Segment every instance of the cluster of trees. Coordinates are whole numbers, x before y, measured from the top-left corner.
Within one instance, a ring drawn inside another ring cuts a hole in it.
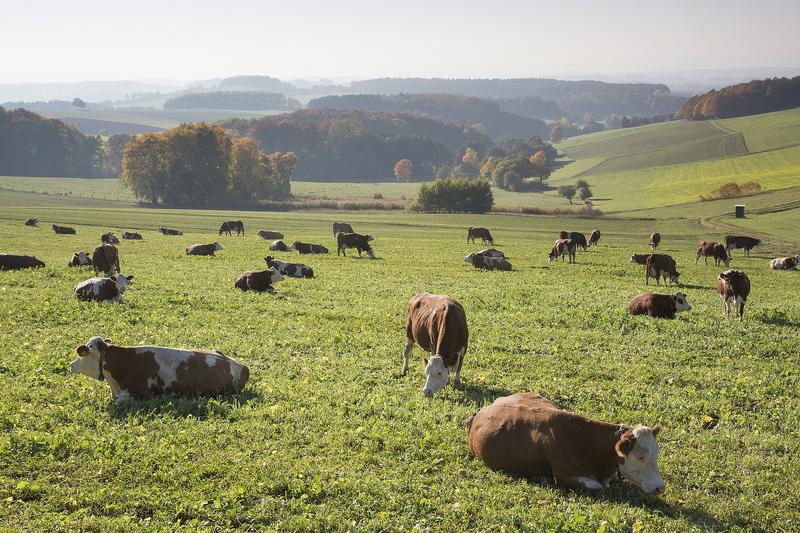
[[[800,105],[800,76],[792,78],[777,78],[758,80],[726,87],[719,90],[712,90],[703,95],[695,95],[686,102],[677,114],[678,117],[690,120],[697,120],[727,118],[758,114],[792,108]]]
[[[555,100],[547,100],[533,96],[527,96],[519,98],[503,98],[497,100],[502,110],[528,117],[552,120],[557,120],[568,115],[558,104]]]
[[[256,110],[293,110],[301,108],[301,103],[295,98],[279,93],[256,91],[217,91],[213,92],[203,92],[189,93],[166,100],[163,105],[164,109],[195,109],[199,108],[212,109]]]
[[[203,123],[192,124],[187,123],[160,134],[146,133],[127,143],[122,156],[122,181],[139,198],[155,205],[161,202],[167,205],[204,207],[231,203],[252,204],[262,200],[283,200],[290,196],[290,181],[298,160],[292,152],[266,154],[260,150],[255,139],[247,137],[231,139],[220,127]]]
[[[675,120],[675,116],[671,114],[669,115],[660,115],[648,117],[610,115],[605,122],[608,127],[612,129],[633,127],[650,124],[665,122]]]
[[[738,185],[737,183],[733,182],[726,183],[719,187],[713,190],[707,195],[700,195],[700,201],[708,201],[733,198],[752,195],[761,192],[762,188],[760,184],[756,182],[751,181]]]
[[[411,206],[415,210],[426,212],[449,213],[484,213],[491,210],[494,204],[494,199],[489,182],[482,180],[472,180],[464,178],[448,178],[444,179],[437,179],[420,187],[416,202]]]
[[[589,184],[584,180],[579,180],[573,185],[567,185],[559,186],[557,191],[560,196],[566,198],[572,206],[573,200],[577,195],[581,200],[585,201],[589,200],[593,195]]]

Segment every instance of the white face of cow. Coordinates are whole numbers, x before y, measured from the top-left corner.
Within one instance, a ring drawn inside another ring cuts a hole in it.
[[[216,252],[217,251],[223,250],[223,246],[219,242],[215,242],[214,244]]]
[[[676,308],[676,312],[684,312],[689,311],[693,308],[689,305],[685,295],[681,292],[676,292],[675,297]]]
[[[436,393],[446,386],[449,381],[449,372],[445,366],[443,358],[439,355],[435,355],[428,360],[426,366],[426,381],[422,391],[425,396],[429,398],[433,397]]]
[[[121,273],[116,276],[111,276],[109,279],[116,284],[118,290],[120,294],[124,293],[126,291],[128,283],[133,279],[134,275],[126,276]]]
[[[680,283],[679,278],[681,274],[677,272],[674,273],[669,275],[670,282],[676,284],[676,285],[680,285]]]
[[[284,276],[276,269],[275,268],[269,268],[271,284],[284,280]]]
[[[98,336],[94,336],[84,345],[79,346],[75,349],[78,356],[71,364],[70,369],[72,374],[83,374],[95,379],[103,379],[100,369],[101,361],[101,353],[105,352],[111,342],[110,339],[104,339]]]
[[[473,252],[463,258],[466,263],[472,264],[475,256],[475,253]]]
[[[640,486],[644,492],[650,494],[663,492],[665,488],[665,483],[657,464],[659,448],[655,438],[661,428],[657,425],[653,428],[645,426],[637,426],[631,431],[625,433],[615,447],[620,463],[618,468],[625,478]]]

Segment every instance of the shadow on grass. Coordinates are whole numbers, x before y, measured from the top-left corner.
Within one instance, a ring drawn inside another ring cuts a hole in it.
[[[141,416],[165,416],[177,419],[192,417],[201,420],[211,418],[228,416],[232,410],[260,398],[260,394],[250,390],[245,390],[245,392],[211,396],[185,395],[164,395],[144,400],[133,400],[121,404],[111,403],[108,408],[109,415],[115,418],[123,419],[132,415]]]
[[[781,312],[774,312],[767,315],[763,315],[759,317],[760,321],[765,324],[780,326],[785,326],[800,327],[800,320],[788,317],[785,313]]]
[[[666,285],[661,286],[664,287],[678,289],[686,288],[687,289],[697,289],[716,290],[716,287],[701,285],[683,283],[679,286],[674,285],[670,286]]]
[[[477,408],[480,408],[491,403],[498,397],[512,395],[511,391],[505,389],[482,385],[461,382],[461,385],[453,387],[463,393],[455,402],[467,405],[473,405]]]

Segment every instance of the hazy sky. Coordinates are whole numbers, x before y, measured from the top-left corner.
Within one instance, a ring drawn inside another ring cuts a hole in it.
[[[240,74],[263,74],[284,78],[358,78],[384,76],[500,77],[549,76],[563,74],[641,72],[708,69],[800,66],[800,0],[639,0],[480,0],[392,0],[281,0],[137,0],[132,2],[83,0],[0,0],[2,66],[0,83],[58,81],[145,79],[196,80]]]

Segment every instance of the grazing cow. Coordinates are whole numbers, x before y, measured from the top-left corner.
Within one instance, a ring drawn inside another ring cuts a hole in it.
[[[744,249],[744,255],[749,256],[751,249],[761,244],[761,240],[756,238],[745,236],[729,236],[731,235],[725,237],[725,248],[729,255],[732,249]]]
[[[330,252],[325,246],[317,244],[304,243],[299,241],[294,241],[292,245],[286,251],[296,250],[301,254],[325,254]]]
[[[646,285],[649,285],[649,279],[652,277],[656,279],[657,285],[660,284],[660,278],[664,278],[665,283],[669,280],[670,285],[673,283],[680,285],[679,280],[680,273],[676,271],[676,264],[673,258],[666,254],[650,254],[647,259],[645,271],[646,277]]]
[[[347,223],[341,223],[333,222],[333,237],[340,233],[355,233],[351,225]]]
[[[649,244],[652,250],[655,251],[658,247],[661,241],[661,237],[660,233],[656,232],[655,232],[651,234]]]
[[[249,378],[249,368],[217,350],[189,350],[152,346],[125,347],[112,344],[111,340],[96,336],[91,338],[87,343],[76,348],[77,357],[71,364],[70,369],[72,374],[82,374],[108,383],[113,401],[119,404],[133,399],[138,400],[162,394],[217,394],[242,390]]]
[[[468,230],[467,243],[474,242],[475,238],[480,238],[483,244],[487,243],[491,245],[494,244],[492,235],[488,229],[483,227],[469,227]]]
[[[214,256],[216,251],[219,251],[224,249],[222,245],[218,242],[215,242],[211,244],[197,244],[189,246],[186,250],[186,255]]]
[[[313,278],[314,276],[313,269],[303,264],[295,263],[288,263],[276,260],[270,256],[264,258],[268,267],[274,268],[281,274],[286,277],[303,278]]]
[[[121,234],[123,239],[136,240],[142,240],[143,238],[141,234],[135,232],[131,232],[125,231]]]
[[[52,227],[55,233],[58,234],[76,234],[76,230],[74,228],[62,226],[57,225],[53,224]]]
[[[101,242],[107,244],[119,244],[119,239],[112,233],[114,232],[107,232],[109,233],[102,234],[101,237]]]
[[[536,394],[519,393],[500,398],[466,419],[468,443],[471,455],[478,457],[491,469],[528,477],[551,477],[563,488],[595,490],[605,488],[621,475],[640,487],[646,494],[657,494],[664,491],[665,484],[657,463],[659,448],[655,438],[662,428],[639,425],[632,428],[590,419],[562,409],[550,400]]]
[[[588,244],[585,235],[582,233],[574,231],[561,231],[559,238],[562,240],[573,240],[578,248],[579,247],[584,251],[586,251],[589,245]]]
[[[341,251],[341,254],[346,256],[345,250],[348,248],[355,248],[358,252],[360,258],[362,251],[366,252],[370,258],[374,259],[375,257],[372,248],[369,244],[369,241],[374,240],[371,235],[362,235],[354,233],[339,233],[337,236],[337,257]]]
[[[677,312],[691,311],[691,307],[683,293],[677,292],[673,295],[654,294],[649,292],[640,294],[629,302],[627,313],[631,315],[647,315],[652,317],[674,319]]]
[[[274,292],[273,284],[283,280],[284,276],[274,268],[269,268],[268,270],[262,271],[250,271],[244,272],[237,277],[233,285],[243,291],[252,290],[259,292]]]
[[[124,296],[128,283],[133,279],[133,275],[127,276],[122,273],[103,278],[99,277],[91,278],[80,283],[74,289],[77,299],[85,301],[102,301],[100,302],[113,301],[119,303],[125,303]]]
[[[269,245],[269,250],[272,251],[289,251],[289,247],[281,240],[276,240]]]
[[[404,360],[402,374],[407,375],[410,354],[415,342],[423,349],[430,353],[430,359],[425,358],[426,370],[426,380],[422,391],[425,396],[430,398],[447,384],[451,372],[455,373],[453,381],[455,385],[460,385],[460,372],[463,362],[463,358],[468,346],[468,330],[465,312],[461,304],[448,296],[419,292],[409,301],[407,314],[406,335],[407,339],[403,353]]]
[[[630,263],[645,265],[647,261],[651,254],[633,254],[630,259]]]
[[[225,221],[221,226],[219,230],[218,234],[221,235],[225,232],[229,237],[232,231],[237,231],[237,236],[244,235],[244,225],[242,221]]]
[[[702,255],[707,266],[707,258],[710,256],[714,257],[715,265],[719,266],[720,262],[724,263],[725,267],[729,267],[730,263],[730,259],[723,245],[713,241],[700,241],[697,248],[696,265]]]
[[[0,270],[15,270],[29,268],[41,268],[45,266],[45,263],[33,256],[8,254],[0,253]]]
[[[464,257],[465,262],[473,265],[475,268],[491,270],[511,270],[512,266],[506,259],[503,253],[495,249],[488,249],[477,252],[473,252]]]
[[[92,265],[92,262],[88,255],[88,253],[84,251],[81,251],[74,254],[68,263],[67,267],[86,266]]]
[[[750,292],[750,282],[748,277],[743,271],[732,269],[723,272],[718,275],[717,282],[717,290],[723,300],[726,319],[729,318],[731,305],[733,305],[740,320],[743,318],[744,309],[747,298]]]
[[[34,218],[29,218],[24,222],[25,226],[36,227],[38,226],[38,219]]]
[[[576,252],[577,246],[574,240],[568,239],[560,239],[555,241],[553,247],[548,255],[550,261],[554,261],[559,257],[561,257],[563,263],[565,255],[569,257],[569,263],[576,263]]]
[[[599,230],[595,228],[592,231],[588,242],[588,246],[591,247],[592,245],[596,245],[599,241],[601,236],[601,234]]]
[[[800,265],[800,256],[795,256],[793,257],[788,257],[776,258],[770,261],[770,266],[772,269],[783,270],[797,270],[798,265]]]
[[[113,245],[107,244],[102,244],[96,247],[92,255],[92,264],[96,275],[102,273],[108,276],[116,272],[120,272],[120,263],[117,249]]]
[[[257,233],[258,236],[265,240],[270,239],[284,239],[284,234],[280,232],[274,231],[263,230],[259,230]]]
[[[181,230],[165,228],[160,226],[159,230],[163,235],[172,236],[176,236],[183,235],[183,233]]]

